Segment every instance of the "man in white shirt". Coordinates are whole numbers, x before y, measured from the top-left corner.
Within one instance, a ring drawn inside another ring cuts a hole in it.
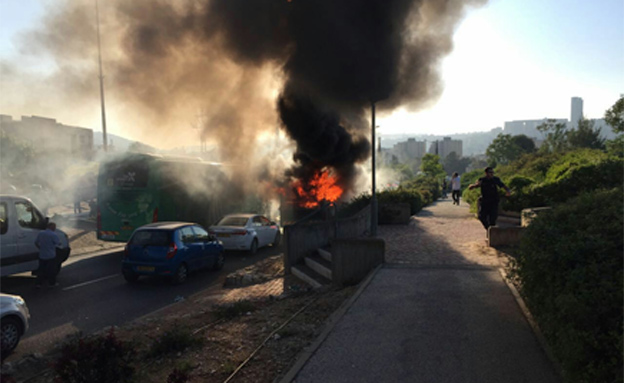
[[[455,204],[460,205],[461,187],[460,177],[457,172],[455,172],[452,177],[451,182],[452,194],[453,204]]]

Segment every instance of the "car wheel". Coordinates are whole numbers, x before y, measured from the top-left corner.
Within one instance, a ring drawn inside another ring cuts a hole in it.
[[[125,280],[129,283],[134,283],[138,281],[139,277],[139,275],[135,273],[128,271],[124,271],[123,274]]]
[[[254,238],[251,244],[249,251],[251,255],[253,255],[257,253],[258,247],[258,240],[255,238]]]
[[[13,351],[18,344],[22,334],[22,325],[19,320],[15,318],[10,317],[8,318],[3,318],[0,325],[1,329],[0,341],[1,345],[2,357],[3,358]]]
[[[276,247],[280,244],[281,240],[281,235],[280,231],[277,231],[276,235],[272,244],[272,246]]]
[[[220,270],[223,268],[224,264],[224,255],[223,251],[220,251],[218,254],[212,267],[212,270],[216,270],[214,271]]]
[[[185,282],[188,276],[188,269],[187,267],[183,262],[178,268],[172,280],[173,284],[177,284],[175,285],[181,284]]]

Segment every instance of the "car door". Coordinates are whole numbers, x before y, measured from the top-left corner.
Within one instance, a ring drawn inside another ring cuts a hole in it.
[[[214,258],[217,254],[216,246],[214,242],[210,240],[209,234],[206,230],[199,226],[193,226],[193,231],[195,232],[196,240],[195,244],[198,248],[198,267],[203,268],[211,266],[214,262]]]
[[[185,262],[189,270],[197,269],[198,255],[199,251],[195,243],[195,234],[191,226],[187,226],[179,229],[180,240],[183,245],[182,252],[180,259],[180,262]]]
[[[45,219],[41,213],[27,200],[19,200],[14,202],[14,207],[16,212],[17,222],[17,252],[23,261],[34,261],[38,260],[38,249],[35,244],[36,239],[40,231],[44,229],[45,223]]]
[[[17,245],[16,232],[14,227],[14,223],[9,221],[9,215],[8,211],[9,205],[5,202],[0,202],[0,255],[1,259],[0,264],[3,271],[16,261],[17,249]]]
[[[266,231],[262,224],[262,221],[260,216],[254,216],[252,219],[252,226],[256,233],[258,241],[258,247],[262,247],[266,245]]]
[[[266,217],[262,216],[260,216],[260,217],[262,224],[263,235],[265,236],[265,245],[268,245],[274,242],[274,231],[271,226],[271,222]]]

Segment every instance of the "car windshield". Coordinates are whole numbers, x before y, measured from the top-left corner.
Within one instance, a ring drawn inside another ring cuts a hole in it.
[[[165,231],[151,230],[144,230],[142,231],[137,231],[130,241],[130,245],[145,246],[168,246],[170,241],[169,240],[169,232]]]
[[[220,226],[245,226],[249,218],[243,217],[229,216],[231,217],[225,217],[218,222],[217,225]]]

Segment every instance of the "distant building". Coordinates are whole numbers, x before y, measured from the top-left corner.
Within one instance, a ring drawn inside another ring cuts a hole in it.
[[[67,153],[75,158],[88,160],[92,158],[93,152],[93,132],[91,129],[66,125],[56,122],[55,119],[36,116],[28,117],[23,115],[21,120],[15,120],[10,116],[0,114],[0,129],[7,134],[31,143],[37,149],[49,152],[62,153]]]
[[[578,97],[571,97],[571,108],[570,123],[570,127],[574,129],[578,126],[578,122],[583,118],[583,102],[582,98]]]
[[[441,140],[432,141],[429,151],[430,154],[434,154],[438,155],[441,159],[445,159],[451,152],[455,152],[458,157],[463,157],[463,144],[461,140],[454,140],[449,137],[445,137]]]
[[[413,138],[408,138],[408,141],[400,142],[394,145],[391,151],[392,154],[397,158],[400,163],[404,163],[412,159],[419,159],[423,157],[426,152],[426,143],[423,141],[417,141]]]
[[[505,122],[503,134],[518,135],[523,134],[533,139],[541,144],[546,137],[536,128],[550,120],[555,120],[555,123],[561,123],[565,125],[568,130],[578,128],[578,121],[583,118],[583,100],[579,97],[571,97],[571,104],[570,120],[564,119],[552,119],[547,118],[536,120],[518,120]],[[611,128],[604,119],[590,119],[594,125],[594,129],[600,129],[601,137],[609,139],[616,137]]]
[[[509,135],[515,136],[516,135],[525,135],[529,137],[534,138],[543,139],[544,137],[542,133],[536,128],[550,120],[555,120],[556,123],[562,123],[565,125],[569,124],[567,119],[553,119],[543,118],[545,119],[533,120],[522,120],[508,121],[504,123],[504,129],[503,133]]]

